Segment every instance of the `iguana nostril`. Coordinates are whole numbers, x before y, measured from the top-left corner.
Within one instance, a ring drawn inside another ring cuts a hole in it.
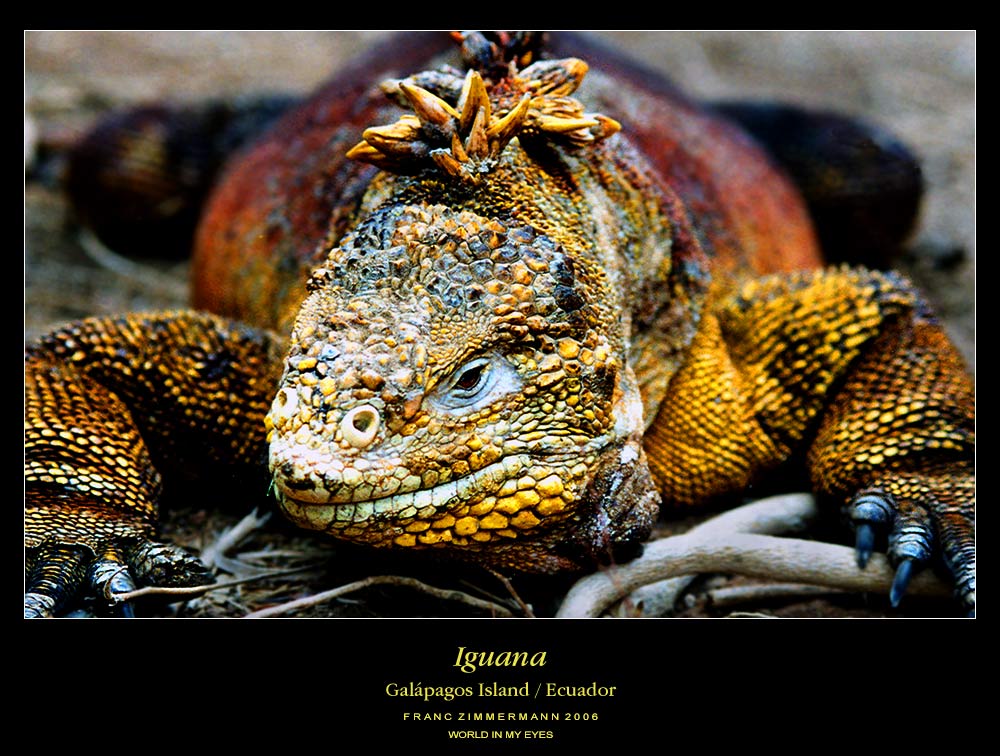
[[[368,446],[374,439],[379,429],[380,419],[378,411],[370,405],[363,405],[353,409],[346,414],[341,423],[341,430],[344,438],[352,447],[361,448]]]

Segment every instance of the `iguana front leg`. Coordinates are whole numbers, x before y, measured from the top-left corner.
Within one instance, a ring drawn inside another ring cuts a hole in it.
[[[198,560],[175,547],[154,541],[162,471],[168,475],[196,472],[217,476],[252,467],[267,469],[263,417],[269,408],[282,367],[283,346],[275,336],[209,315],[181,312],[84,320],[56,331],[28,349],[25,368],[25,537],[26,561],[25,616],[45,616],[61,612],[88,586],[106,597],[130,589],[136,582],[172,585],[204,582],[205,570]]]
[[[913,568],[941,554],[954,576],[957,594],[968,608],[974,608],[974,402],[972,384],[956,351],[910,284],[898,275],[847,268],[759,279],[728,293],[716,292],[690,349],[688,359],[672,380],[669,393],[644,440],[651,469],[661,488],[665,506],[691,505],[719,495],[743,491],[768,471],[797,456],[805,456],[815,491],[845,507],[856,526],[859,564],[864,565],[873,548],[876,531],[889,536],[888,556],[900,569],[891,600],[897,604]]]
[[[809,454],[809,465],[817,489],[845,503],[856,532],[859,566],[865,565],[879,535],[888,539],[888,557],[898,567],[890,599],[898,605],[913,569],[929,562],[936,553],[941,555],[955,579],[956,591],[969,610],[975,607],[975,541],[974,400],[972,382],[962,368],[961,359],[939,326],[925,316],[896,322],[872,344],[826,412]]]

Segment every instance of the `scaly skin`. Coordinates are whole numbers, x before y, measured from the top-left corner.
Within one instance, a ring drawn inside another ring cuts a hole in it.
[[[107,592],[109,582],[131,571],[137,579],[170,585],[204,581],[205,571],[195,559],[170,546],[153,543],[162,472],[174,476],[186,470],[225,481],[228,472],[262,465],[265,457],[263,421],[280,374],[284,340],[213,316],[188,312],[125,316],[121,318],[84,320],[50,334],[29,348],[26,356],[25,449],[25,528],[26,568],[29,574],[26,602],[45,614],[58,610],[85,579],[88,568],[101,594]],[[60,582],[41,577],[55,569],[71,574]],[[81,550],[89,567],[79,567]]]
[[[851,509],[863,557],[875,526],[887,530],[901,593],[911,566],[943,552],[965,603],[974,607],[973,390],[960,361],[910,285],[897,276],[844,268],[793,275],[776,272],[818,260],[811,229],[791,188],[740,134],[610,56],[592,101],[623,124],[587,111],[568,98],[583,76],[577,62],[529,69],[533,52],[518,51],[512,76],[468,37],[465,55],[482,66],[484,78],[424,74],[391,90],[418,115],[366,132],[346,112],[371,116],[379,106],[357,76],[380,72],[377,53],[284,122],[228,172],[199,230],[197,303],[290,336],[291,341],[217,317],[185,313],[86,321],[45,338],[28,354],[26,546],[30,549],[26,613],[55,613],[88,583],[113,594],[129,571],[140,581],[157,567],[181,581],[201,578],[181,556],[152,544],[160,469],[200,459],[239,468],[258,469],[266,452],[280,507],[301,526],[373,546],[436,552],[505,569],[544,572],[578,569],[628,553],[650,531],[661,497],[669,506],[688,506],[743,489],[783,463],[805,456],[818,492]],[[396,52],[407,62],[435,53],[438,44],[421,37]]]
[[[686,507],[716,496],[743,491],[766,471],[804,454],[815,491],[844,507],[858,530],[858,559],[862,568],[870,555],[876,528],[889,538],[888,557],[899,566],[892,602],[899,603],[913,565],[922,565],[941,552],[955,578],[957,593],[970,609],[975,603],[975,552],[974,399],[972,382],[958,353],[911,285],[899,275],[847,268],[757,279],[723,296],[709,310],[644,440],[653,475],[667,505]]]

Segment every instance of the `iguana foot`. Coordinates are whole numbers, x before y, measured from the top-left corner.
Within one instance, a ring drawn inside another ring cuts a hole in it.
[[[855,548],[859,567],[864,568],[875,548],[877,539],[884,534],[887,538],[887,557],[897,570],[890,592],[890,602],[894,607],[899,605],[913,575],[931,561],[938,549],[953,577],[956,595],[971,614],[975,609],[975,526],[970,517],[961,510],[946,507],[931,494],[927,503],[896,499],[893,495],[878,488],[864,490],[855,495],[848,506],[848,513],[855,530]]]
[[[97,556],[87,547],[46,544],[36,549],[30,554],[24,594],[24,615],[26,619],[56,616],[66,610],[79,598],[89,593],[94,594],[120,616],[133,617],[132,605],[117,598],[135,589],[137,585],[152,585],[168,587],[202,585],[212,581],[209,571],[196,557],[173,545],[148,541],[122,546],[108,546]]]

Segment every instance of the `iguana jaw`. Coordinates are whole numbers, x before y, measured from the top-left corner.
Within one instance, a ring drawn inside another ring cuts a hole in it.
[[[551,463],[537,461],[527,454],[511,455],[469,475],[430,488],[364,501],[336,504],[306,501],[287,490],[277,489],[281,505],[287,516],[303,527],[321,530],[339,537],[377,545],[415,546],[464,546],[526,537],[546,519],[553,523],[564,518],[571,511],[579,483],[585,481],[590,468],[580,459],[569,469]]]

